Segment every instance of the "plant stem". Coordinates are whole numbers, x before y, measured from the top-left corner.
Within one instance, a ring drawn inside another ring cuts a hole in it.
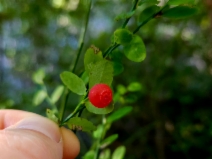
[[[102,118],[102,122],[103,128],[104,130],[102,132],[100,137],[97,142],[96,148],[95,155],[94,159],[98,159],[99,158],[100,150],[100,144],[102,139],[104,138],[105,132],[106,128],[105,130],[105,124],[107,124],[103,121],[105,121],[105,115],[103,115]]]
[[[165,6],[161,8],[158,12],[149,17],[144,21],[139,24],[137,28],[133,31],[133,34],[136,34],[140,29],[140,28],[150,21],[152,19],[158,15],[160,15],[161,11],[165,8],[166,4]],[[104,53],[103,56],[106,57],[114,50],[121,45],[119,44],[115,43],[109,47]],[[126,26],[127,23],[125,23],[129,21],[130,20],[127,21],[127,20],[123,23],[126,24],[122,26]]]
[[[133,7],[131,10],[131,12],[135,11],[138,4],[139,0],[135,0]],[[125,28],[129,21],[131,17],[130,17],[126,19],[122,26],[122,28]]]
[[[88,6],[88,10],[85,22],[85,26],[83,30],[79,42],[80,40],[79,45],[80,43],[79,48],[76,59],[75,60],[74,66],[72,70],[73,74],[76,70],[76,67],[78,63],[79,59],[80,56],[84,45],[84,40],[88,25],[90,13],[92,0],[90,0]],[[64,123],[63,118],[64,118],[64,114],[66,107],[69,94],[70,93],[67,87],[66,87],[63,94],[64,96],[62,100],[62,102],[60,112],[60,122],[63,123]],[[73,110],[76,111],[76,110],[77,109]],[[70,113],[69,117],[71,115]],[[76,108],[78,108],[77,106]]]

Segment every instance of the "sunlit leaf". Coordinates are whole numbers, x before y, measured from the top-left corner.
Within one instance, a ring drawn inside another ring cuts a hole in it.
[[[88,49],[87,50],[84,57],[84,62],[85,70],[89,73],[92,68],[93,64],[94,64],[99,61],[103,59],[102,52],[97,48],[93,46]]]
[[[94,159],[95,158],[95,154],[96,154],[94,150],[91,150],[87,152],[83,157],[83,159]]]
[[[124,107],[123,107],[117,110],[107,117],[107,122],[110,123],[111,123],[123,117],[131,112],[133,108],[130,106],[126,106]]]
[[[125,29],[117,29],[114,33],[114,42],[116,42],[118,44],[126,44],[130,43],[133,37],[133,35],[129,30]]]
[[[73,92],[79,95],[85,95],[86,93],[86,88],[84,83],[83,80],[76,75],[71,72],[66,71],[62,73],[61,72],[60,77],[61,79],[66,86]]]
[[[41,104],[47,96],[46,92],[43,90],[39,90],[34,96],[33,100],[32,100],[34,105],[36,106]]]
[[[88,132],[96,130],[96,126],[91,122],[86,119],[78,117],[74,117],[70,119],[69,119],[67,123],[66,123],[69,128],[73,130],[77,130],[86,131]]]
[[[146,51],[145,46],[142,40],[139,36],[135,35],[134,36],[132,40],[129,44],[125,45],[124,46],[124,53],[127,58],[132,61],[136,62],[140,62],[144,60],[146,56]]]
[[[60,85],[59,87],[58,85],[52,94],[50,98],[52,103],[56,103],[59,99],[63,92],[64,88],[64,86]]]
[[[45,76],[45,73],[43,69],[40,69],[36,71],[32,76],[33,83],[34,82],[37,84],[43,84],[43,80]]]
[[[107,60],[102,60],[100,61],[93,65],[93,66],[89,74],[89,88],[90,88],[96,84],[100,83],[104,83],[110,86],[113,80],[113,63]]]
[[[128,91],[132,92],[141,91],[142,89],[142,84],[138,82],[133,82],[129,84],[127,88],[128,90]]]
[[[123,159],[126,151],[126,148],[123,146],[118,146],[120,147],[116,148],[112,155],[112,159]]]

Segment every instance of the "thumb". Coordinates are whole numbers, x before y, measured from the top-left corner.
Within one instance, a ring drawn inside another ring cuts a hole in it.
[[[64,135],[64,131],[67,134],[63,127],[62,131],[54,122],[53,122],[41,116],[35,114],[29,113],[24,114],[23,119],[14,120],[14,116],[10,118],[8,116],[8,114],[12,115],[14,113],[7,113],[7,116],[3,122],[6,125],[3,130],[0,130],[0,149],[1,159],[15,158],[18,159],[28,158],[33,159],[39,159],[43,158],[48,159],[61,159],[66,157],[63,154],[63,145],[66,146],[63,142],[63,136],[67,137],[68,135]],[[69,136],[73,141],[73,142],[78,144],[78,140],[75,136],[71,134],[73,136]],[[11,118],[11,122],[7,120]],[[73,158],[78,154],[74,154],[76,155],[71,157]],[[72,147],[73,145],[68,144]]]

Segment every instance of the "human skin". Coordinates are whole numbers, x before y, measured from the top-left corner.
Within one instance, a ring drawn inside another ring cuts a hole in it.
[[[52,121],[46,118],[36,114],[28,112],[16,110],[0,110],[0,158],[3,159],[74,159],[78,155],[80,148],[79,140],[73,132],[65,128],[60,128]]]

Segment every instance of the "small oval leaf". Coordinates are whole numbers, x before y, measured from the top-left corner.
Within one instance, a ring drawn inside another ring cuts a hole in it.
[[[82,79],[80,78],[76,75],[71,72],[66,71],[62,73],[61,72],[60,77],[61,79],[66,86],[73,92],[79,95],[85,95],[86,93],[86,87]]]
[[[108,106],[104,108],[98,108],[92,105],[88,99],[85,103],[85,105],[88,111],[95,114],[107,114],[113,111],[114,107],[114,106],[115,105],[111,104]]]
[[[123,159],[126,151],[126,148],[123,146],[118,146],[120,147],[116,148],[112,156],[112,159]]]
[[[41,104],[47,96],[46,92],[43,90],[39,90],[34,96],[33,100],[32,100],[34,105],[37,106]]]
[[[126,106],[124,107],[123,107],[118,110],[114,112],[109,116],[108,115],[107,122],[110,123],[111,123],[123,117],[132,111],[133,108],[130,106]]]
[[[113,63],[109,61],[104,59],[104,60],[99,61],[95,64],[93,64],[93,66],[89,74],[89,88],[93,87],[96,84],[100,83],[104,83],[110,86],[113,80]]]
[[[195,15],[198,11],[199,10],[195,7],[183,6],[176,6],[178,7],[174,7],[167,10],[163,12],[162,16],[169,18],[177,19],[181,19],[189,17]]]
[[[114,42],[116,42],[118,44],[123,44],[124,45],[130,43],[133,37],[133,35],[129,30],[125,29],[117,29],[114,33]]]
[[[52,94],[50,100],[51,98],[51,102],[54,104],[58,101],[63,92],[64,88],[65,87],[61,85],[57,87],[56,88]]]
[[[114,134],[110,136],[105,139],[101,142],[100,146],[101,144],[100,148],[101,146],[101,149],[103,149],[105,148],[114,142],[118,137],[118,134]]]
[[[146,51],[145,46],[142,40],[139,36],[135,35],[134,34],[132,41],[128,44],[124,46],[124,53],[127,58],[132,61],[136,62],[140,62],[144,60],[146,56]]]
[[[128,91],[132,92],[141,91],[142,89],[142,84],[138,82],[133,82],[129,84],[127,88],[128,90]]]
[[[92,68],[93,65],[92,64],[97,62],[103,59],[102,52],[96,47],[92,45],[88,50],[87,48],[87,50],[84,57],[84,62],[85,70],[89,73]]]
[[[96,130],[96,126],[91,122],[86,119],[78,117],[74,117],[70,119],[69,119],[67,123],[66,123],[69,128],[73,130],[77,130],[86,131],[88,132]]]

